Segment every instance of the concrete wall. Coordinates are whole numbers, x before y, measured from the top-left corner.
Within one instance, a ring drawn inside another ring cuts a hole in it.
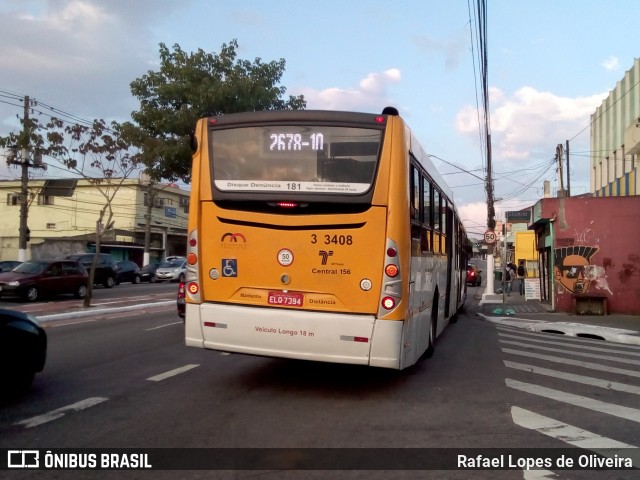
[[[553,282],[554,306],[557,311],[573,311],[573,294],[598,294],[607,296],[609,313],[640,314],[640,196],[627,197],[577,197],[544,199],[539,202],[539,213],[542,218],[553,219],[551,232],[553,244],[552,251],[552,271],[548,275]]]

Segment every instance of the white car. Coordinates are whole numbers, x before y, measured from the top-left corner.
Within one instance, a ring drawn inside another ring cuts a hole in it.
[[[169,281],[173,282],[184,281],[186,269],[186,262],[183,258],[174,260],[162,262],[154,274],[157,281]]]

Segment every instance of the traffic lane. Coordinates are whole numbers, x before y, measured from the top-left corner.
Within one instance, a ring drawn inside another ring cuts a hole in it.
[[[514,426],[508,413],[509,402],[496,352],[495,328],[461,314],[459,322],[447,329],[438,341],[435,357],[402,372],[371,368],[222,354],[184,347],[181,328],[178,340],[157,348],[149,347],[146,355],[136,355],[150,339],[121,327],[123,336],[139,338],[123,351],[124,361],[114,360],[104,352],[98,354],[106,362],[78,373],[84,381],[66,387],[80,389],[72,399],[105,399],[96,404],[65,410],[61,416],[33,426],[24,425],[35,416],[16,415],[10,428],[0,433],[0,441],[5,447],[76,448],[124,447],[129,448],[162,447],[331,447],[414,448],[437,447],[522,447],[549,446],[542,435],[532,434]],[[196,472],[180,472],[180,478],[239,478],[255,476],[257,472]],[[164,332],[158,342],[174,337],[169,316],[155,323],[147,319],[137,321],[152,332]],[[327,472],[262,472],[266,478],[327,478]],[[474,478],[522,478],[522,472],[474,472]],[[390,472],[350,472],[348,478],[389,478]],[[141,478],[139,472],[104,472],[111,478]],[[88,389],[82,385],[97,375],[109,377]],[[393,478],[415,478],[415,472],[391,472]],[[175,478],[176,472],[153,472],[154,478]],[[446,478],[468,478],[468,472],[446,472]],[[65,478],[86,478],[86,472],[65,472]],[[171,375],[162,375],[189,365],[200,365]],[[48,410],[40,407],[35,415],[45,415]],[[93,342],[90,347],[104,349],[100,342]],[[50,406],[59,409],[63,401]]]
[[[167,328],[156,340],[123,328],[113,337],[100,329],[91,332],[108,337],[99,341],[94,339],[86,349],[94,351],[92,365],[80,368],[53,393],[64,396],[66,402],[82,397],[107,397],[108,401],[79,413],[18,433],[21,444],[55,447],[84,446],[173,447],[498,447],[535,446],[511,420],[500,359],[497,354],[495,328],[462,315],[460,322],[448,328],[438,342],[435,357],[402,372],[362,367],[222,354],[184,347],[173,329]],[[182,373],[154,382],[147,380],[152,376],[187,365],[200,365]],[[51,374],[84,356],[69,354],[60,367],[54,366]],[[114,353],[109,347],[115,340],[125,343]],[[79,389],[82,395],[69,395]]]
[[[45,325],[48,337],[48,347],[47,362],[43,371],[36,375],[32,388],[22,397],[6,401],[0,419],[0,428],[7,428],[19,419],[27,418],[87,399],[121,394],[136,389],[141,379],[169,370],[201,352],[187,350],[184,346],[184,332],[183,323],[172,310],[149,315],[139,312],[122,316],[68,325],[58,325],[54,322]]]

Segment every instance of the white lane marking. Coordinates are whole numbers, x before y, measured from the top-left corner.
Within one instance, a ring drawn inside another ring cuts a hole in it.
[[[108,398],[102,397],[93,397],[75,403],[29,419],[17,422],[16,425],[23,425],[27,428],[31,428],[54,420],[65,416],[67,412],[77,412],[101,403],[109,399]]]
[[[161,381],[166,379],[180,374],[200,366],[199,364],[191,364],[163,373],[146,379],[152,381],[157,381],[155,382]]]
[[[632,370],[622,369],[594,363],[580,361],[559,357],[550,356],[546,355],[503,348],[501,352],[505,353],[539,359],[563,364],[576,366],[589,369],[608,372],[610,373],[619,374],[640,378],[640,371],[636,370]]]
[[[640,464],[640,452],[636,446],[617,441],[576,427],[516,406],[511,407],[511,413],[514,423],[522,427],[535,431],[564,442],[576,447],[591,450],[605,457],[614,458],[618,454],[623,457],[632,458],[633,465],[637,468]],[[627,449],[634,449],[632,453]]]
[[[574,356],[578,356],[611,361],[636,365],[640,365],[640,360],[628,359],[605,355],[601,355],[589,353],[586,353],[569,350],[565,348],[555,348],[538,346],[520,342],[501,340],[499,342],[509,345],[522,347],[545,351],[561,353]]]
[[[628,407],[613,404],[565,392],[560,391],[537,385],[521,382],[507,378],[505,381],[508,387],[531,394],[540,396],[590,410],[614,416],[639,423],[640,423],[640,410]]]
[[[175,325],[179,324],[183,324],[185,322],[180,321],[179,322],[175,322],[158,326],[147,329],[146,330],[146,331],[150,331]]]
[[[599,387],[605,389],[640,395],[640,387],[586,376],[573,374],[515,362],[505,360],[504,363],[506,367],[561,379],[583,384]]]
[[[567,349],[568,347],[573,348],[587,350],[591,351],[625,355],[632,356],[636,356],[640,357],[640,350],[635,349],[635,351],[617,350],[612,346],[608,348],[597,347],[588,345],[581,345],[573,343],[569,345],[565,342],[546,340],[541,339],[539,336],[536,338],[522,338],[521,336],[498,332],[501,342],[507,342],[502,340],[502,338],[509,338],[519,340],[523,342],[532,342],[549,345],[555,345]]]

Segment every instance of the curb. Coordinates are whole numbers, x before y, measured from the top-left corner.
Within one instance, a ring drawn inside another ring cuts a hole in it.
[[[37,316],[38,322],[45,323],[51,321],[74,318],[78,318],[97,315],[131,311],[140,309],[163,306],[175,305],[175,300],[167,300],[153,303],[132,305],[105,309],[92,310],[91,308],[84,310],[73,311],[61,313]]]
[[[610,342],[640,346],[640,335],[636,331],[610,327],[606,327],[566,322],[549,322],[542,320],[536,320],[513,317],[493,317],[478,313],[477,315],[485,320],[495,324],[503,325],[541,333],[548,333],[590,339],[610,341]]]

